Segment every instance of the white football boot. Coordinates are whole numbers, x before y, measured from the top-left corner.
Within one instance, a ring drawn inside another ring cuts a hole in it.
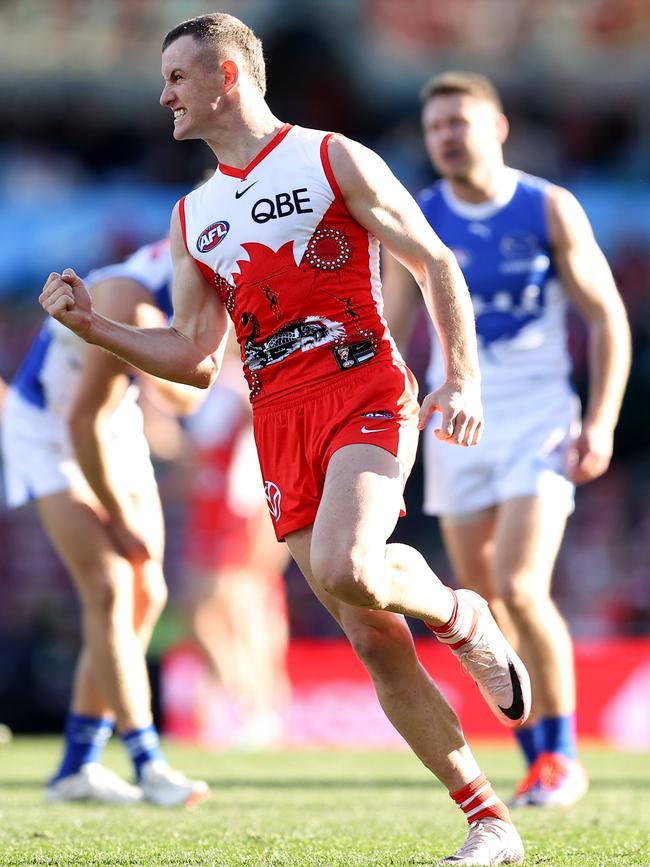
[[[439,861],[439,865],[463,865],[475,867],[489,867],[493,865],[521,864],[524,859],[524,849],[522,841],[514,825],[496,818],[489,817],[471,823],[466,841],[455,853]]]
[[[585,795],[588,789],[588,777],[584,767],[578,759],[569,759],[560,754],[552,753],[546,753],[541,755],[534,767],[536,771],[536,779],[528,794],[528,805],[538,807],[553,807],[566,808],[572,806]]]
[[[508,643],[491,614],[486,600],[471,590],[456,590],[456,595],[475,610],[477,618],[475,633],[460,647],[450,648],[460,661],[464,670],[473,678],[491,710],[502,723],[509,727],[515,727],[524,723],[529,716],[531,705],[531,690],[530,679],[523,663]]]
[[[146,801],[159,806],[175,806],[184,805],[190,808],[209,794],[208,784],[201,780],[194,780],[190,779],[180,772],[172,768],[164,761],[158,759],[147,762],[143,766],[139,783]]]
[[[61,778],[47,785],[45,792],[45,799],[50,802],[91,801],[118,804],[132,804],[142,801],[143,793],[140,787],[129,784],[116,774],[101,764],[92,762],[82,765],[78,772]]]

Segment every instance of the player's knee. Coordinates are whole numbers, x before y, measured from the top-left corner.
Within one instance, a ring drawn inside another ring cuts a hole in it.
[[[405,654],[414,655],[413,644],[410,633],[404,620],[397,615],[389,621],[378,624],[363,624],[348,630],[348,638],[356,654],[372,676],[381,680],[385,683],[390,680],[393,673],[403,675]]]
[[[335,598],[352,605],[370,608],[383,608],[386,604],[380,589],[384,574],[383,561],[377,565],[364,546],[358,545],[347,549],[323,548],[319,554],[312,553],[312,570],[315,578],[322,587]]]
[[[141,596],[138,604],[139,618],[140,622],[154,623],[157,621],[165,607],[168,597],[167,587],[163,584],[147,585],[141,592]]]
[[[539,583],[525,575],[506,582],[502,592],[502,600],[509,614],[518,619],[532,617],[543,603],[545,596],[535,585]]]
[[[118,559],[113,561],[96,563],[86,571],[82,594],[82,603],[85,615],[95,621],[109,623],[118,621],[122,617],[128,617],[132,608],[131,598],[132,588],[132,573],[127,562]]]
[[[94,619],[108,623],[118,620],[121,612],[124,608],[123,589],[119,580],[115,580],[114,576],[104,574],[94,583],[92,593],[86,596],[85,601],[86,613]]]
[[[399,543],[391,543],[385,546],[385,561],[386,569],[409,574],[421,574],[424,572],[429,572],[430,568],[422,554],[410,545]]]
[[[136,598],[136,605],[141,614],[142,619],[149,621],[155,621],[161,614],[167,602],[168,596],[168,590],[163,576],[161,572],[157,571],[156,573],[147,575],[137,586]]]

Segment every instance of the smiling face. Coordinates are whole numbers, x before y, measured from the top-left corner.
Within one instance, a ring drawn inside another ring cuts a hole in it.
[[[178,140],[204,138],[209,137],[224,91],[224,75],[220,65],[209,51],[191,36],[182,36],[170,44],[164,51],[162,57],[162,73],[165,83],[160,99],[161,105],[170,108],[174,114],[174,138]]]
[[[439,174],[451,180],[464,181],[471,180],[472,176],[484,168],[502,164],[502,146],[507,134],[507,121],[492,103],[463,93],[447,93],[431,96],[423,106],[422,119],[425,144],[430,158]]]

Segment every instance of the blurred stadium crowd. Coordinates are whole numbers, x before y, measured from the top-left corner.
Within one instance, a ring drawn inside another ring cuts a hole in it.
[[[650,3],[639,0],[321,0],[234,0],[218,5],[250,23],[264,39],[270,74],[269,102],[279,117],[298,124],[341,131],[376,148],[412,192],[429,182],[431,174],[419,131],[418,88],[428,74],[451,67],[488,73],[501,89],[513,130],[505,154],[515,166],[565,184],[580,197],[609,258],[629,314],[634,338],[634,366],[618,432],[615,461],[606,477],[580,491],[556,572],[556,596],[577,638],[650,633],[650,588],[647,544],[650,532],[650,108],[646,93],[650,67]],[[172,204],[210,167],[211,153],[201,142],[175,143],[171,136],[171,117],[158,106],[160,37],[176,22],[211,8],[193,0],[7,0],[0,5],[0,66],[3,76],[3,129],[0,146],[0,376],[10,380],[42,317],[35,299],[48,272],[70,264],[81,272],[122,258],[138,246],[166,234]],[[59,713],[78,643],[77,609],[65,574],[30,510],[9,513],[0,505],[0,566],[3,603],[0,607],[0,658],[5,671],[31,659],[44,712]],[[174,598],[183,582],[184,521],[186,494],[183,429],[157,416],[159,476],[168,525],[167,573],[172,599],[158,635],[158,648],[175,637]],[[435,526],[420,515],[420,477],[417,471],[408,491],[410,513],[398,529],[398,538],[413,540],[444,580],[450,577]],[[287,574],[292,635],[336,635],[337,628],[295,571]],[[578,392],[585,392],[585,333],[576,317],[571,330]],[[426,330],[417,328],[410,351],[412,366],[423,377]]]

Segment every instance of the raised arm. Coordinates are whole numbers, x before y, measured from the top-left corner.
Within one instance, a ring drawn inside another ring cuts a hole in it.
[[[174,270],[173,299],[174,317],[170,327],[140,328],[116,322],[95,310],[82,280],[69,268],[61,274],[52,273],[45,284],[39,300],[45,310],[88,342],[106,349],[136,367],[155,376],[203,388],[208,387],[218,374],[228,329],[227,314],[215,291],[204,279],[186,249],[182,235],[177,206],[172,215],[170,238]]]
[[[572,471],[574,480],[579,484],[592,480],[605,472],[610,463],[613,447],[613,438],[629,373],[631,358],[631,339],[626,313],[608,264],[594,237],[592,229],[584,210],[569,191],[559,187],[552,187],[548,198],[547,211],[556,267],[569,298],[586,319],[589,332],[589,397],[583,420],[582,431],[576,445],[577,461]]]
[[[411,273],[420,287],[429,313],[436,329],[445,358],[447,382],[423,401],[419,424],[422,429],[434,411],[442,412],[441,429],[435,432],[439,438],[463,445],[474,445],[480,437],[483,422],[480,398],[480,377],[473,309],[464,278],[453,254],[441,241],[430,226],[413,198],[394,176],[381,158],[360,144],[334,135],[330,141],[328,153],[335,177],[348,208],[353,217],[378,239]]]

